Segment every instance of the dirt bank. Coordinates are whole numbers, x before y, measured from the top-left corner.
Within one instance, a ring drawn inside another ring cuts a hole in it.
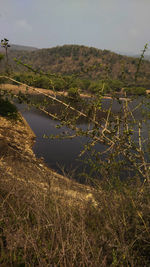
[[[21,84],[16,85],[8,84],[1,84],[0,86],[2,90],[6,90],[11,92],[15,94],[19,94],[17,93],[21,92],[25,94],[35,95],[44,94],[52,96],[67,96],[67,92],[65,91],[55,91],[48,89],[36,88]],[[80,93],[80,97],[82,98],[86,98],[88,99],[93,97],[93,95],[88,93]],[[120,94],[120,100],[129,100],[129,98],[126,98],[122,97],[121,98],[122,94]],[[112,97],[110,96],[105,96],[102,98],[107,99],[112,99]],[[148,89],[147,91],[147,95],[149,93]]]
[[[15,94],[19,94],[17,93],[21,92],[25,94],[27,93],[33,95],[46,94],[54,96],[67,96],[67,92],[63,91],[55,91],[48,89],[39,88],[29,87],[31,86],[27,87],[26,85],[19,85],[5,84],[1,84],[0,86],[2,90],[5,90],[10,91]],[[89,94],[85,94],[81,93],[80,96],[86,98],[90,98],[93,96]]]
[[[12,184],[18,181],[18,182],[23,184],[27,184],[31,187],[35,188],[44,193],[45,192],[50,189],[57,198],[63,198],[70,204],[83,204],[84,202],[91,201],[95,206],[95,202],[93,198],[92,191],[94,190],[89,187],[81,185],[69,179],[58,174],[52,170],[47,167],[41,159],[37,159],[33,152],[32,148],[35,138],[35,136],[25,120],[20,116],[20,121],[16,122],[5,119],[7,118],[0,117],[0,165],[1,183]]]

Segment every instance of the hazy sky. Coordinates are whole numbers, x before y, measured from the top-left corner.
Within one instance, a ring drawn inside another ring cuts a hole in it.
[[[35,46],[40,48],[49,47],[66,44],[81,44],[94,47],[116,51],[116,50],[125,52],[129,51],[140,52],[143,48],[145,43],[150,43],[150,0],[0,0],[0,38],[3,39],[5,37],[10,40],[10,43]]]

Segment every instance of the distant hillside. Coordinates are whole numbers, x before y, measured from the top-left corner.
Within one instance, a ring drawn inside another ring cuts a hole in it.
[[[131,57],[138,58],[142,55],[140,53],[128,52],[117,51],[116,49],[115,53],[126,56]],[[144,55],[144,59],[147,60],[149,60],[150,62],[150,56],[149,51],[146,51]]]
[[[102,79],[106,78],[117,79],[121,79],[123,78],[128,81],[132,81],[134,78],[138,63],[138,59],[133,57],[129,57],[117,54],[113,52],[106,50],[102,50],[91,47],[82,46],[76,45],[65,45],[52,48],[44,49],[39,49],[32,51],[10,50],[9,53],[10,62],[14,70],[17,71],[21,70],[21,66],[17,65],[13,60],[13,58],[21,59],[25,63],[33,66],[34,68],[42,70],[47,72],[67,74],[77,73],[77,74],[82,72],[82,75],[91,79]],[[149,82],[150,72],[150,62],[144,61],[140,69],[139,78],[141,82]],[[2,68],[2,62],[1,65]]]
[[[10,48],[9,48],[12,52],[12,50],[23,51],[32,51],[37,50],[37,48],[30,46],[18,45],[14,44],[10,44]],[[4,50],[4,48],[0,47],[0,52],[3,52]]]

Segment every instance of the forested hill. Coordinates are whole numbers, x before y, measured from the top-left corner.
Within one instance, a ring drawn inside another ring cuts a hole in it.
[[[93,79],[102,79],[108,77],[112,79],[125,79],[129,81],[133,80],[137,67],[139,59],[134,58],[121,55],[115,53],[107,50],[102,50],[91,47],[82,46],[78,45],[66,45],[62,46],[58,46],[53,48],[43,49],[38,49],[34,51],[24,51],[10,50],[9,53],[10,64],[12,65],[13,69],[17,71],[20,70],[20,66],[16,64],[13,60],[13,58],[21,59],[25,63],[30,65],[37,69],[43,70],[47,72],[55,72],[65,74],[80,73],[81,71],[83,76]],[[150,62],[145,60],[144,60],[141,66],[139,76],[140,81],[148,81],[150,76]],[[4,61],[3,64],[1,62],[1,67],[4,66]]]

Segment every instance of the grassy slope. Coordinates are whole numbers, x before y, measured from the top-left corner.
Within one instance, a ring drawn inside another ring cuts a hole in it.
[[[106,266],[149,266],[150,258],[150,248],[149,244],[150,240],[150,227],[149,223],[150,219],[150,202],[149,185],[145,185],[142,189],[139,183],[132,186],[126,186],[109,190],[108,186],[104,187],[100,184],[95,190],[88,187],[80,185],[70,180],[55,173],[46,167],[42,161],[36,159],[32,151],[33,135],[22,121],[17,122],[0,117],[0,171],[1,175],[0,186],[0,266],[7,266],[89,266],[93,267]]]

